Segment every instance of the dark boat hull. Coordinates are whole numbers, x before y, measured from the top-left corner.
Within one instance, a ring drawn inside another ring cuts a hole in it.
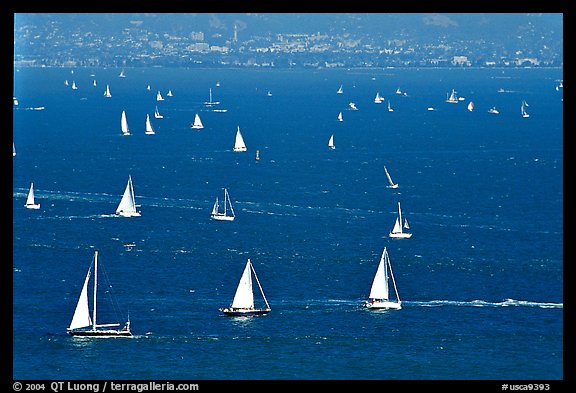
[[[268,314],[270,311],[270,309],[242,309],[222,308],[224,309],[220,309],[220,311],[229,316],[256,316]]]

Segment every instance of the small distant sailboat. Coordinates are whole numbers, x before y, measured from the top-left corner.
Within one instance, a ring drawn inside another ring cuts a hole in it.
[[[157,101],[164,101],[164,98],[162,96],[160,91],[157,92],[157,98],[156,96]]]
[[[398,188],[399,185],[396,183],[394,183],[388,171],[387,170],[386,166],[384,164],[384,170],[386,175],[389,182],[389,186],[386,187],[391,188]]]
[[[270,91],[268,91],[267,94],[268,97],[272,97],[272,92]]]
[[[17,97],[13,97],[13,104],[14,106],[18,106],[19,105],[19,101]]]
[[[154,117],[157,119],[163,119],[164,116],[160,114],[160,113],[157,106],[155,108]]]
[[[334,135],[332,134],[330,138],[329,137],[328,147],[331,149],[335,149],[334,139]]]
[[[401,209],[400,202],[398,202],[398,216],[396,219],[395,224],[392,230],[389,234],[389,237],[394,238],[410,238],[412,235],[412,233],[404,232],[403,230],[404,228],[408,229],[409,228],[408,223],[405,219],[404,224],[403,226],[402,223],[402,213]]]
[[[68,80],[65,80],[64,83],[65,86],[69,86],[69,84]]]
[[[495,108],[497,107],[493,107],[491,108],[487,111],[491,114],[499,114],[499,111]]]
[[[457,94],[455,90],[453,88],[450,94],[448,98],[447,96],[446,102],[449,103],[456,103],[456,105],[459,101],[457,97]],[[448,94],[447,95],[448,97]]]
[[[110,98],[111,97],[112,97],[109,86],[107,83],[105,93],[104,92],[104,97]]]
[[[136,205],[135,200],[132,180],[130,175],[122,198],[116,210],[116,214],[120,216],[127,217],[137,217],[142,215],[136,208],[140,205]]]
[[[121,116],[121,130],[124,136],[125,135],[130,135],[130,132],[125,111],[123,109]]]
[[[145,134],[151,135],[155,134],[155,132],[153,128],[151,123],[149,114],[146,115]]]
[[[171,90],[170,89],[167,93],[168,98],[169,97],[173,97],[173,94]]]
[[[203,103],[207,106],[211,106],[220,104],[220,102],[218,101],[213,101],[212,94],[212,90],[213,89],[209,88],[209,101]]]
[[[337,90],[337,94],[343,94],[343,85],[340,85],[339,89]]]
[[[95,88],[97,85],[97,83],[95,79],[94,79],[92,84]]]
[[[231,316],[251,316],[264,315],[270,312],[271,309],[264,294],[264,292],[252,265],[250,259],[248,259],[241,278],[239,282],[231,305],[226,308],[222,308],[218,309],[225,314]],[[252,275],[253,273],[265,304],[265,308],[255,308],[253,287],[252,280]]]
[[[260,150],[256,150],[255,155],[255,161],[259,161],[260,159]]]
[[[129,318],[122,329],[109,329],[109,328],[121,325],[118,323],[97,324],[97,308],[98,270],[98,251],[95,251],[93,262],[89,268],[70,324],[67,330],[67,334],[74,336],[85,337],[131,337],[130,322]],[[88,297],[88,287],[92,271],[92,266],[94,267],[92,313],[92,318],[90,318],[90,313]]]
[[[401,88],[397,88],[396,92],[394,93],[398,95],[402,95],[403,94],[401,90],[399,89]]]
[[[71,85],[72,90],[77,90],[78,88],[76,84],[75,85],[75,81],[73,81],[72,83],[72,87]]]
[[[123,69],[122,69],[119,75],[120,78],[125,78],[126,76]]]
[[[243,152],[247,151],[247,147],[246,146],[240,130],[239,125],[237,128],[237,132],[235,138],[235,144],[233,150],[235,152]]]
[[[471,101],[470,101],[467,107],[468,111],[472,112],[474,109],[474,103]]]
[[[337,116],[338,121],[343,122],[343,117],[342,112],[339,112],[338,118]]]
[[[215,85],[216,87],[220,87],[220,81],[217,81]]]
[[[146,89],[147,91],[151,91],[151,86],[148,84]]]
[[[219,201],[218,197],[217,197],[212,210],[211,214],[211,218],[216,220],[223,221],[233,221],[235,218],[235,214],[231,202],[227,189],[224,189],[224,193],[223,212],[219,211],[220,207],[219,205]]]
[[[394,110],[391,106],[390,99],[388,102],[388,107],[387,105],[388,109],[388,112],[394,112]]]
[[[16,156],[16,151],[14,143],[13,144],[13,157]]]
[[[379,104],[383,102],[384,100],[384,98],[380,96],[379,92],[377,92],[375,97],[374,99],[374,103]]]
[[[381,258],[376,273],[374,277],[369,296],[369,300],[364,303],[364,307],[369,309],[392,310],[401,310],[401,300],[400,300],[389,257],[386,247],[385,247],[382,253]],[[391,277],[395,295],[395,300],[390,299],[389,283]]]
[[[358,110],[358,109],[355,103],[354,102],[350,102],[349,105],[350,109],[353,110]]]
[[[26,208],[31,209],[40,209],[40,204],[35,203],[35,196],[33,182],[32,182],[28,193],[27,198],[25,205]]]
[[[200,129],[204,128],[203,124],[200,118],[198,113],[196,113],[195,116],[194,122],[191,127],[191,128],[196,129]]]
[[[523,118],[528,118],[530,116],[526,110],[525,108],[528,106],[529,106],[526,101],[523,100],[521,106],[521,114]]]

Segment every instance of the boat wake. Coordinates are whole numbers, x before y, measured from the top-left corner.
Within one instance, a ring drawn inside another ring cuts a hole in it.
[[[442,300],[420,301],[403,301],[403,304],[410,306],[435,307],[445,306],[472,307],[529,307],[552,308],[563,308],[563,303],[539,302],[510,299],[506,299],[500,302],[490,302],[482,300],[462,301]]]

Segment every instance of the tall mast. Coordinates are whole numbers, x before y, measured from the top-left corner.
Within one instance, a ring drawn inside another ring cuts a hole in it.
[[[403,232],[402,226],[403,224],[401,212],[400,202],[398,202],[399,221],[400,225],[400,232]]]
[[[224,205],[224,214],[226,217],[227,209],[227,201],[228,197],[227,193],[227,189],[225,187],[224,191],[225,189]]]
[[[97,294],[97,287],[98,267],[98,251],[95,251],[94,261],[95,265],[94,276],[94,293],[93,297],[94,301],[93,308],[93,330],[96,330],[96,314]]]

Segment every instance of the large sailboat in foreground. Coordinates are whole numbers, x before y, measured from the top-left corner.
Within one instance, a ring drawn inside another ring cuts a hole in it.
[[[397,310],[401,309],[401,301],[399,297],[390,261],[386,247],[385,247],[382,254],[372,285],[368,300],[364,303],[364,307],[371,309],[389,310],[390,309]],[[395,300],[390,299],[389,289],[390,277],[393,285],[395,296]]]
[[[141,213],[137,209],[138,205],[135,202],[133,186],[131,177],[129,174],[129,179],[122,198],[116,210],[116,214],[125,217],[134,217],[141,216]]]
[[[88,270],[71,322],[67,330],[67,334],[74,336],[87,337],[132,337],[129,318],[122,329],[110,329],[113,327],[119,327],[120,323],[115,323],[97,324],[97,312],[98,266],[98,251],[95,250],[93,262]],[[93,286],[93,299],[92,303],[93,307],[91,319],[88,298],[88,288],[93,267],[94,271]]]
[[[406,219],[404,219],[404,223],[402,223],[402,212],[400,202],[398,202],[398,216],[396,219],[395,224],[392,230],[389,234],[389,237],[394,238],[410,238],[412,235],[412,233],[405,232],[404,229],[408,229],[409,227],[408,223]]]
[[[218,310],[229,316],[247,316],[264,315],[271,311],[271,309],[264,294],[263,290],[249,258],[239,282],[231,305],[226,308],[221,308]],[[265,304],[265,308],[255,308],[253,287],[252,280],[252,275],[253,273]]]
[[[218,197],[217,197],[215,202],[211,214],[211,218],[216,220],[223,221],[234,221],[235,215],[231,202],[227,189],[225,187],[224,192],[224,196],[223,211],[219,211],[220,209]]]

